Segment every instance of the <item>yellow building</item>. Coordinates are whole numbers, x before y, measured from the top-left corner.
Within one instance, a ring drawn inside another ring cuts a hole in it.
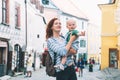
[[[116,11],[119,7],[120,6],[120,0],[110,0],[112,2],[108,4],[101,4],[99,6],[100,8],[102,13],[102,20],[101,21],[102,21],[102,28],[101,29],[103,29],[101,30],[101,69],[103,69],[108,67],[113,67],[113,68],[120,68],[120,61],[119,58],[120,58],[120,29],[119,28],[120,26],[119,25],[120,24],[120,20],[118,21],[115,19],[118,18],[118,17],[115,17],[118,16],[118,14],[116,15],[117,12]],[[120,15],[120,12],[119,12],[119,15]],[[119,16],[119,19],[120,19],[120,16]],[[119,6],[118,6],[119,5]],[[119,24],[118,24],[119,23]]]

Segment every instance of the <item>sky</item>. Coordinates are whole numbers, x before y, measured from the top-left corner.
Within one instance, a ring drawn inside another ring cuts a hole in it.
[[[99,26],[101,25],[101,11],[99,7],[98,8],[98,4],[104,4],[109,2],[109,0],[69,0],[73,2],[72,3],[78,7],[89,19],[89,23],[91,23],[95,24]]]

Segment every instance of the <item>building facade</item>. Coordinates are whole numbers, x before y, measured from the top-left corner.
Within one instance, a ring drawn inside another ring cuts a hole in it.
[[[100,8],[102,12],[102,29],[101,34],[102,32],[101,39],[101,69],[103,69],[107,67],[120,68],[120,59],[119,61],[120,56],[120,52],[119,47],[120,49],[119,43],[120,39],[119,41],[119,35],[120,37],[119,32],[120,32],[119,30],[120,16],[119,12],[120,13],[119,7],[120,5],[120,0],[110,0],[110,3],[108,4],[103,4],[99,5]]]
[[[1,76],[6,74],[10,72],[9,71],[13,70],[20,71],[20,67],[24,67],[24,52],[23,47],[25,44],[25,34],[24,30],[25,26],[24,24],[25,24],[24,20],[25,22],[24,11],[25,11],[24,6],[24,1],[18,2],[20,1],[14,0],[1,0],[0,3],[0,8],[1,6],[0,11],[0,66],[1,64],[0,70],[3,70],[0,72],[2,72]],[[23,11],[23,12],[21,11],[22,9]]]
[[[28,56],[28,54],[32,54],[34,62],[33,60],[33,62],[35,65],[35,69],[38,69],[40,65],[40,56],[39,58],[40,52],[41,54],[43,50],[43,46],[45,42],[45,35],[42,34],[45,34],[45,21],[43,15],[43,7],[40,2],[39,0],[21,0],[20,2],[17,0],[1,0],[0,3],[0,40],[0,69],[2,73],[0,74],[1,76],[7,74],[11,73],[12,71],[17,72],[21,72],[26,66],[26,60]]]
[[[93,23],[89,23],[88,26],[88,61],[90,59],[94,59],[96,63],[100,63],[101,65],[101,30],[100,26],[96,25]]]

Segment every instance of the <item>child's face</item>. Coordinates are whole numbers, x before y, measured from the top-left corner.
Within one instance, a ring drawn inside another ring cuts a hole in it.
[[[67,23],[67,28],[70,30],[74,30],[76,27],[76,22],[73,20],[69,20]]]

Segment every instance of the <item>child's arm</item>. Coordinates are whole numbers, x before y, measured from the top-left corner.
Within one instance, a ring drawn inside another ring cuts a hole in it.
[[[72,33],[72,35],[80,36],[84,36],[86,34],[84,32],[80,31],[80,32],[77,30],[73,30]]]

